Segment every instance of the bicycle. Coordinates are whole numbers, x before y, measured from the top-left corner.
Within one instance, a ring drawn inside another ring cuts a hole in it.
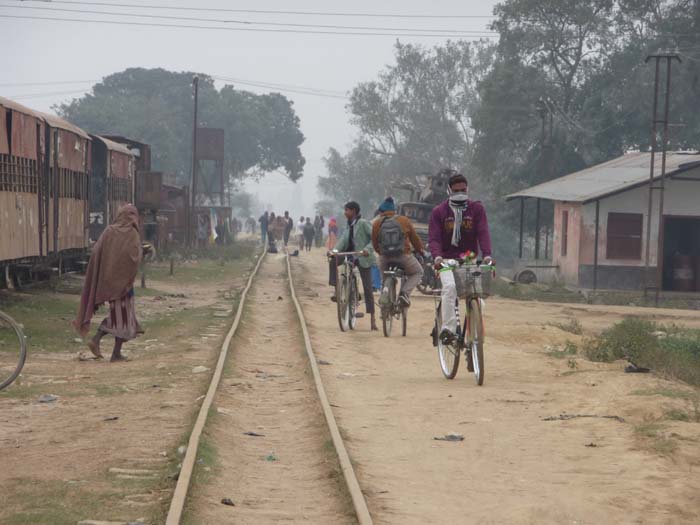
[[[354,330],[356,323],[356,318],[364,316],[357,312],[359,302],[358,279],[358,272],[355,266],[355,257],[363,254],[363,252],[334,252],[330,254],[337,259],[339,257],[344,257],[342,265],[338,266],[336,284],[336,295],[337,313],[340,330],[344,332],[348,330]]]
[[[491,279],[496,268],[492,265],[470,264],[466,261],[448,260],[443,262],[440,272],[453,271],[457,293],[457,299],[454,306],[457,319],[457,333],[453,340],[446,342],[441,340],[440,335],[442,324],[442,305],[439,291],[434,293],[435,301],[435,322],[432,334],[433,340],[433,346],[437,347],[440,365],[443,375],[448,379],[453,379],[458,372],[461,351],[464,350],[468,369],[474,373],[476,381],[479,386],[483,385],[485,372],[484,355],[484,342],[485,338],[483,318],[482,314],[484,299],[490,295]],[[466,301],[464,320],[460,323],[459,301],[460,297]]]
[[[392,329],[393,318],[401,319],[402,325],[402,336],[406,336],[407,330],[407,308],[401,302],[399,298],[399,293],[405,282],[406,278],[403,268],[397,266],[393,266],[383,272],[382,292],[380,298],[380,303],[383,333],[385,337],[390,337]]]
[[[21,372],[26,360],[26,341],[22,330],[18,323],[0,310],[0,390],[2,390],[14,382]]]

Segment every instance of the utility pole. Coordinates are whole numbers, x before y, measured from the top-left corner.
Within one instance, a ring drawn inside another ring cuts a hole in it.
[[[673,60],[682,61],[676,53],[660,52],[646,57],[645,62],[655,59],[655,78],[652,123],[651,139],[650,172],[648,197],[646,243],[645,252],[645,277],[644,298],[646,303],[649,290],[655,290],[655,304],[658,305],[660,293],[663,281],[663,255],[662,251],[663,227],[664,197],[666,165],[666,157],[668,142],[669,112],[671,85],[671,65]],[[655,190],[659,191],[658,218],[658,235],[656,263],[656,271],[652,273],[650,265],[652,219],[653,207],[653,196]],[[658,119],[658,102],[661,60],[666,60],[666,83],[664,109],[664,119]],[[660,178],[656,187],[654,184],[655,162],[655,155],[657,147],[658,124],[663,124],[662,139],[662,158]]]
[[[198,78],[196,75],[193,80],[194,94],[194,114],[193,121],[192,144],[192,161],[191,184],[190,207],[189,213],[187,219],[187,244],[190,248],[192,244],[191,240],[193,225],[193,216],[196,204],[197,178],[197,153],[198,103]]]
[[[541,174],[546,174],[547,181],[552,179],[552,161],[553,139],[553,113],[551,108],[543,98],[539,98],[537,105],[537,110],[542,121],[541,128],[541,139],[540,168]],[[539,198],[536,201],[535,249],[535,258],[537,261],[540,257],[540,236],[541,202]],[[549,128],[548,139],[546,127],[548,122]],[[547,248],[545,248],[545,259],[547,255]]]

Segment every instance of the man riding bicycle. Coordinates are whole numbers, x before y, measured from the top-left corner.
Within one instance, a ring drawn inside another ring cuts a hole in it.
[[[371,267],[375,261],[371,239],[372,224],[360,216],[360,207],[357,202],[351,201],[344,205],[344,214],[347,220],[347,226],[333,249],[338,252],[363,252],[358,258],[357,263],[363,287],[363,291],[366,308],[366,312],[371,315],[371,330],[375,331],[379,329],[376,324],[373,291],[371,273]],[[340,257],[330,262],[329,284],[336,287],[337,275],[337,267],[343,262]],[[337,298],[334,294],[331,299],[335,302]]]
[[[386,271],[392,266],[400,266],[404,271],[407,277],[399,295],[399,299],[404,306],[410,306],[410,295],[413,290],[421,281],[423,274],[422,266],[412,254],[411,246],[420,255],[423,251],[423,244],[410,220],[404,216],[396,216],[396,208],[392,197],[387,197],[379,206],[380,217],[373,222],[372,237],[372,244],[376,253],[380,255],[380,267],[382,272]]]
[[[492,263],[490,234],[485,209],[480,201],[472,201],[468,199],[468,183],[463,174],[450,170],[451,175],[448,181],[448,199],[433,209],[429,223],[429,247],[434,260],[435,269],[440,269],[443,259],[462,259],[467,252],[481,253],[485,264]],[[444,307],[440,339],[447,344],[455,339],[457,331],[457,320],[454,308]],[[442,284],[441,299],[443,305],[454,305],[458,297],[453,272],[440,272],[440,279]]]

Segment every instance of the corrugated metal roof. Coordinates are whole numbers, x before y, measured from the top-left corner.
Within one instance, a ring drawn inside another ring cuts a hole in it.
[[[36,113],[42,117],[51,127],[68,131],[80,136],[85,139],[90,140],[90,136],[83,130],[77,126],[70,123],[59,117],[37,111]]]
[[[136,157],[135,153],[130,150],[124,145],[113,141],[101,136],[97,135],[91,135],[92,139],[97,139],[104,143],[108,150],[115,151],[126,154],[132,157]]]
[[[0,97],[0,105],[18,112],[33,116],[38,119],[45,121],[51,127],[72,132],[90,141],[89,135],[82,129],[59,117],[31,109],[7,98]]]
[[[41,118],[38,113],[38,112],[9,99],[0,96],[0,106],[1,106],[29,115],[39,118]]]
[[[538,198],[549,200],[585,203],[600,199],[605,197],[648,182],[650,173],[650,152],[636,152],[626,154],[615,159],[533,187],[506,196],[506,200],[511,200],[517,198]],[[700,153],[668,152],[666,162],[666,176],[694,167],[693,164],[700,165]],[[661,154],[657,152],[655,160],[655,177],[659,177],[661,172]]]

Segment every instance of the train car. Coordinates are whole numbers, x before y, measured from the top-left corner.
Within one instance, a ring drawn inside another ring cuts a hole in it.
[[[90,157],[90,138],[84,131],[60,118],[32,110],[13,101],[0,97],[0,269],[4,277],[16,271],[28,271],[41,264],[58,264],[63,256],[79,256],[87,246],[87,224]]]
[[[136,155],[127,146],[97,135],[91,135],[92,141],[90,201],[89,234],[91,242],[96,242],[105,227],[115,221],[118,208],[124,204],[134,202],[134,190]]]

